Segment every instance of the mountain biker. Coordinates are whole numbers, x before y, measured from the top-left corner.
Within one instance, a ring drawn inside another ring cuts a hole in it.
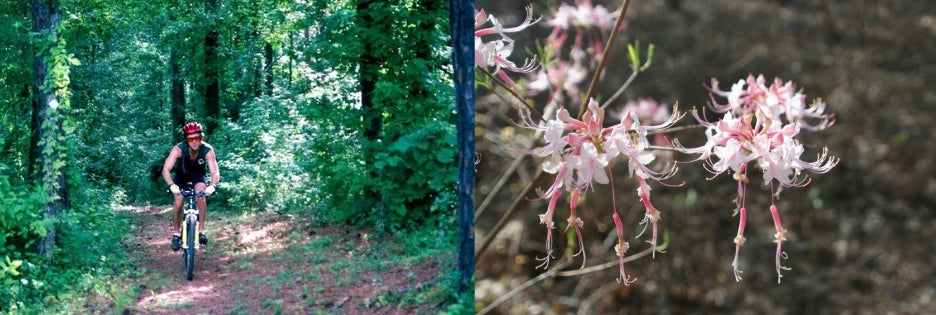
[[[213,194],[220,178],[215,152],[212,146],[202,141],[204,136],[202,125],[197,122],[187,122],[182,129],[185,141],[173,146],[163,165],[162,176],[174,195],[173,216],[173,231],[171,247],[175,252],[181,248],[181,227],[183,199],[180,190],[193,188],[197,192],[204,192],[204,196],[200,195],[196,196],[196,207],[199,212],[199,225],[202,232],[205,228],[206,206],[205,197]],[[201,232],[199,237],[199,243],[206,244],[209,239]],[[210,185],[206,184],[206,171],[210,171]],[[174,169],[175,177],[171,177],[170,172]]]

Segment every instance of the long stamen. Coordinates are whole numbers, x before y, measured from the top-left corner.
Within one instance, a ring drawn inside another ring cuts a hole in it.
[[[573,227],[577,236],[578,242],[579,250],[573,257],[581,254],[583,257],[583,261],[582,265],[580,269],[585,267],[587,258],[584,249],[584,244],[582,236],[581,229],[583,225],[583,220],[576,215],[576,211],[580,190],[579,188],[575,188],[572,193],[570,205],[570,210],[571,214],[568,220],[568,225],[566,228],[567,232],[569,227]]]
[[[645,217],[642,223],[647,224],[652,224],[652,239],[650,242],[653,248],[652,254],[652,258],[655,258],[658,235],[658,222],[661,218],[660,213],[650,202],[649,195],[650,187],[642,177],[637,177],[640,184],[638,191],[640,197],[645,206],[646,210]]]
[[[777,196],[773,182],[771,182],[771,205],[770,209],[771,213],[777,233],[776,232],[774,242],[777,243],[775,262],[778,275],[778,285],[780,282],[782,277],[781,270],[790,270],[790,268],[781,266],[780,262],[781,258],[786,259],[788,258],[786,253],[782,252],[782,242],[786,240],[787,230],[782,227],[778,208],[776,207],[774,198]]]
[[[614,248],[617,256],[619,257],[619,276],[617,279],[618,282],[627,285],[636,281],[636,278],[631,278],[626,275],[624,267],[624,261],[625,255],[629,247],[629,243],[625,242],[624,239],[623,225],[619,216],[616,211],[613,214],[613,218],[615,223],[618,239],[618,243]]]
[[[782,277],[781,270],[790,270],[790,268],[781,265],[781,259],[786,259],[788,258],[786,253],[782,252],[782,242],[786,240],[787,232],[782,226],[780,221],[779,212],[776,205],[771,204],[770,209],[776,230],[775,238],[774,242],[777,243],[776,254],[775,258],[776,270],[778,274],[778,283],[780,283]]]
[[[736,247],[735,256],[732,265],[736,281],[740,281],[742,272],[739,268],[739,255],[740,249],[743,245],[746,239],[743,237],[745,226],[746,226],[747,212],[746,208],[742,207],[739,212],[740,212],[739,225],[737,236],[734,240]]]
[[[537,260],[544,261],[535,268],[547,268],[552,256],[552,231],[555,227],[555,224],[552,220],[552,216],[554,212],[556,204],[560,196],[561,192],[557,189],[553,191],[548,207],[547,212],[544,214],[539,215],[540,221],[541,223],[546,225],[547,230],[546,249],[546,256],[543,258],[536,258]]]

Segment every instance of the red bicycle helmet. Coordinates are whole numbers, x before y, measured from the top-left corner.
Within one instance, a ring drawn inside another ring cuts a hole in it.
[[[196,122],[189,122],[184,125],[182,129],[183,131],[183,135],[186,136],[197,133],[202,133],[202,126],[200,123]]]

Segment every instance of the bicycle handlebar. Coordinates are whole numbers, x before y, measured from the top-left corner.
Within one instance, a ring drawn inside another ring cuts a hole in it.
[[[189,189],[181,190],[180,193],[183,197],[187,197],[196,196],[203,197],[207,198],[216,194],[218,193],[216,192],[211,195],[205,195],[204,190],[196,192],[193,187]],[[190,188],[192,184],[190,181],[188,184]],[[170,192],[172,191],[168,190],[166,191],[172,193]]]
[[[190,189],[188,190],[181,190],[180,193],[183,197],[198,196],[202,196],[207,197],[204,192],[205,191],[199,191],[197,192],[193,190],[195,189]]]
[[[199,191],[197,192],[193,190],[195,189],[190,189],[186,190],[181,190],[180,193],[183,197],[198,196],[207,197],[205,198],[210,197],[216,194],[218,193],[216,193],[209,196],[204,193],[204,191]],[[167,192],[171,193],[171,191],[167,190]]]

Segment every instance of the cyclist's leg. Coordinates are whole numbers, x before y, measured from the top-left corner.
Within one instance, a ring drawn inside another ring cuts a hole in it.
[[[171,229],[172,237],[170,247],[173,251],[178,251],[181,247],[181,221],[182,213],[181,209],[183,205],[183,197],[179,194],[175,194],[174,197],[172,213],[172,225]]]
[[[184,199],[181,194],[174,194],[173,215],[173,228],[174,233],[181,233],[182,210]],[[187,176],[185,176],[178,174],[174,179],[174,183],[178,186],[183,190],[189,189],[192,187],[188,184],[193,180]]]
[[[202,231],[205,227],[204,221],[206,216],[206,198],[203,196],[196,196],[196,207],[199,212],[199,224]],[[198,182],[194,184],[195,192],[203,192],[207,185],[203,182]]]
[[[182,215],[181,211],[183,204],[183,197],[179,193],[174,196],[173,213],[172,211],[173,232],[180,232],[180,228]]]

